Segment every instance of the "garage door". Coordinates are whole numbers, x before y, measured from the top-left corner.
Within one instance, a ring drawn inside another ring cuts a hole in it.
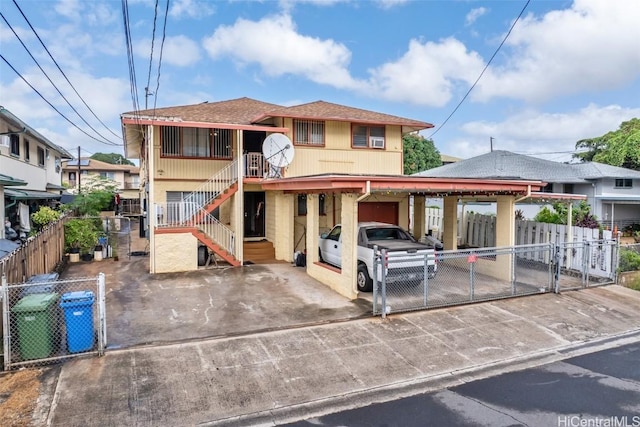
[[[375,221],[389,223],[397,225],[398,223],[398,202],[366,202],[364,203],[359,203],[358,208],[358,222]]]

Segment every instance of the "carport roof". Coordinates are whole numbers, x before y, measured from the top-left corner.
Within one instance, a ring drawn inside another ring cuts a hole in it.
[[[274,179],[267,179],[260,182],[264,190],[279,190],[287,192],[303,192],[307,193],[336,192],[366,193],[395,192],[418,194],[434,197],[453,196],[485,196],[510,195],[531,196],[547,184],[541,181],[527,180],[452,178],[432,178],[415,176],[395,175],[353,175],[328,174]]]

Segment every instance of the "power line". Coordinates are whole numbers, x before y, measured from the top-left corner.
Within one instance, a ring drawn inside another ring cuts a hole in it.
[[[137,92],[134,58],[133,55],[133,47],[131,39],[130,26],[127,0],[122,0],[122,9],[125,38],[129,71],[130,89],[134,112],[139,112],[139,102]]]
[[[145,109],[148,109],[147,104],[148,96],[153,95],[149,91],[149,87],[150,83],[153,58],[155,39],[156,23],[157,19],[158,5],[158,0],[156,0],[155,3],[154,12],[153,27],[152,32],[151,47],[149,64],[148,73],[147,83],[145,87]]]
[[[15,0],[13,2],[35,35],[40,42],[43,47],[58,69],[64,77],[70,86],[74,91],[78,97],[86,107],[92,114],[111,134],[120,139],[121,136],[112,131],[96,114],[86,102],[76,89],[74,85],[70,81],[55,59],[46,46],[24,13]],[[103,137],[106,141],[108,139]],[[122,145],[121,143],[116,145]]]
[[[523,14],[529,4],[531,0],[527,0],[525,4],[520,13],[511,26],[504,38],[491,57],[476,80],[463,97],[454,109],[444,121],[427,139],[431,139],[449,120],[456,112],[480,80],[499,51],[508,38],[516,24],[519,20]]]
[[[104,143],[110,145],[119,145],[112,141],[111,141],[99,132],[89,124],[86,120],[76,109],[64,95],[42,67],[19,36],[3,14],[0,11],[0,16],[11,30],[15,36],[32,59],[47,79],[69,106],[87,126],[99,136],[104,139]]]
[[[106,144],[104,141],[99,140],[93,136],[89,134],[78,126],[61,112],[50,102],[33,86],[14,68],[2,54],[0,54],[0,58],[36,93],[52,108],[62,117],[73,126],[79,130],[84,134],[94,140],[101,143]],[[121,145],[119,144],[110,144],[113,145]]]
[[[163,27],[163,33],[158,64],[157,80],[154,101],[154,117],[155,115],[155,111],[158,97],[157,95],[159,90],[160,82],[161,68],[164,44],[166,36],[166,31],[167,19],[169,8],[169,0],[166,0],[166,4],[164,20]]]

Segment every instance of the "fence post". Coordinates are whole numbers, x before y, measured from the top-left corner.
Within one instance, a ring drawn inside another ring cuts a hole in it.
[[[588,271],[590,266],[591,258],[591,246],[589,241],[583,239],[584,245],[583,257],[582,280],[582,286],[583,288],[587,286],[588,278]]]
[[[384,248],[381,252],[381,292],[382,318],[386,318],[387,311],[386,290],[386,271],[387,265],[385,265],[388,261],[386,250]]]
[[[475,260],[469,262],[470,264],[469,272],[470,276],[470,301],[473,301],[474,297],[474,276],[475,276],[474,272]],[[475,252],[470,252],[470,255],[468,259],[470,259],[475,256]]]
[[[423,281],[423,285],[424,289],[423,296],[423,305],[426,309],[428,297],[428,290],[429,268],[429,260],[430,254],[428,253],[424,255],[424,260]],[[434,252],[434,257],[435,255],[435,250]],[[434,264],[434,268],[435,270],[435,266]],[[434,261],[435,263],[435,258]]]
[[[98,331],[98,355],[103,356],[107,341],[106,316],[105,291],[105,274],[101,272],[97,276],[98,306],[99,311],[98,316],[99,320]]]
[[[377,309],[378,287],[378,267],[380,264],[380,257],[377,245],[374,245],[373,250],[373,279],[372,277],[373,283],[373,315],[377,314]]]
[[[554,244],[556,243],[551,243],[550,246],[553,253],[553,260],[553,283],[554,291],[557,295],[560,291],[559,275],[560,269],[560,245]]]
[[[2,320],[3,342],[3,347],[4,351],[3,358],[4,363],[3,370],[8,370],[11,362],[10,357],[11,352],[10,345],[11,338],[10,331],[10,321],[9,323],[10,316],[9,309],[10,309],[8,288],[6,275],[3,273],[0,283],[0,298],[2,302]]]
[[[517,271],[516,273],[517,265],[516,260],[517,256],[515,247],[511,247],[510,249],[511,257],[511,291],[512,295],[516,295],[516,287]],[[497,256],[496,254],[496,258],[497,260]]]

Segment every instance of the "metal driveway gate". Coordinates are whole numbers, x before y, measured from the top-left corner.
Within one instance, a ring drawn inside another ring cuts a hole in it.
[[[105,276],[101,272],[97,277],[68,279],[64,280],[49,280],[53,275],[36,275],[24,284],[8,284],[3,276],[0,291],[2,303],[2,324],[4,369],[8,370],[23,366],[37,366],[78,356],[95,355],[103,355],[106,344],[105,292]]]
[[[554,243],[495,248],[475,248],[435,252],[437,268],[435,275],[429,271],[430,255],[394,257],[393,252],[378,251],[374,259],[373,314],[385,316],[392,313],[456,305],[573,289],[615,282],[618,247],[616,241],[586,241],[577,243],[558,245]],[[417,273],[415,267],[405,268],[407,264],[425,266]],[[394,274],[382,274],[383,270]]]

